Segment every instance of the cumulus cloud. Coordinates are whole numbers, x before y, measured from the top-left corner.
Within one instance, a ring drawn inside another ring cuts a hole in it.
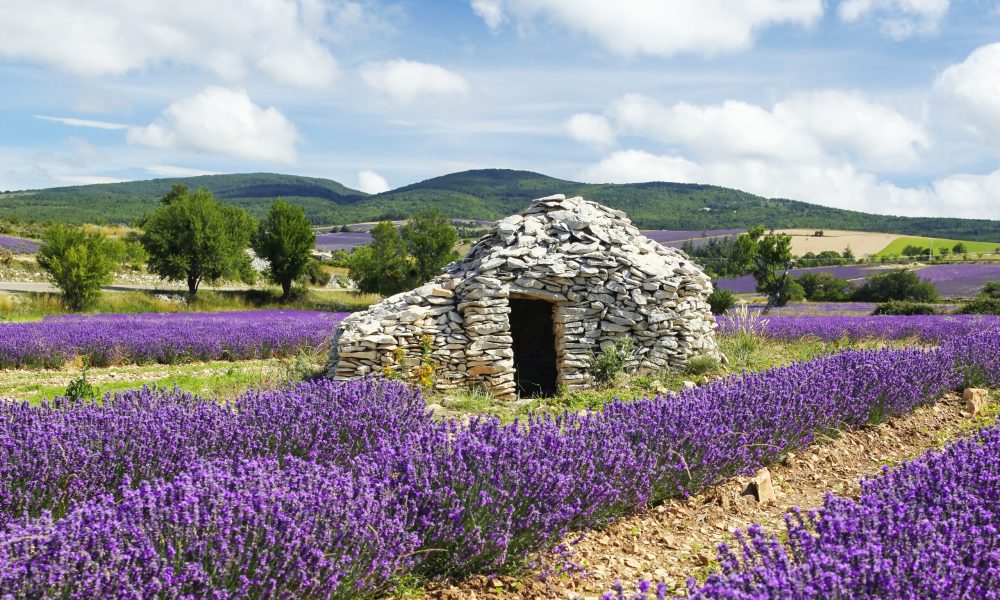
[[[615,133],[605,116],[588,113],[578,113],[570,117],[565,125],[565,129],[570,137],[585,144],[597,147],[604,147],[612,145],[615,141]]]
[[[263,108],[253,103],[245,90],[210,87],[193,96],[174,102],[152,123],[143,127],[133,127],[128,130],[127,140],[131,143],[158,148],[187,148],[217,154],[277,163],[293,163],[296,159],[296,145],[299,135],[294,125],[275,107]]]
[[[423,98],[466,96],[469,91],[469,85],[463,77],[438,65],[400,59],[367,64],[361,67],[360,74],[367,85],[388,97],[393,102],[399,104],[407,104]]]
[[[840,20],[849,23],[870,19],[876,19],[883,34],[895,40],[901,40],[918,35],[929,35],[937,33],[940,22],[946,15],[949,9],[950,0],[842,0],[838,6],[837,13]]]
[[[169,3],[150,0],[92,0],[85,2],[70,0],[0,0],[0,11],[4,16],[4,34],[0,38],[0,57],[39,63],[84,76],[120,75],[128,72],[148,70],[164,64],[187,65],[205,69],[228,79],[237,79],[252,71],[260,71],[282,83],[307,86],[325,86],[337,76],[337,62],[325,44],[345,21],[342,17],[359,9],[355,2],[310,0],[175,0]]]
[[[696,156],[761,159],[794,163],[823,161],[834,155],[846,155],[882,170],[902,169],[918,164],[921,152],[930,146],[930,138],[923,126],[891,108],[868,100],[856,93],[830,90],[800,94],[769,108],[734,100],[712,105],[697,105],[683,102],[667,105],[640,94],[627,94],[610,105],[606,113],[620,134],[643,137],[688,150]]]
[[[1000,43],[994,43],[977,48],[963,62],[949,67],[942,72],[935,82],[935,88],[951,99],[967,117],[978,131],[995,142],[1000,143]]]
[[[361,191],[371,194],[376,194],[389,191],[391,188],[386,179],[374,171],[370,170],[363,170],[358,173],[357,188]]]
[[[605,0],[471,0],[472,9],[492,28],[498,28],[506,17],[522,23],[544,20],[593,38],[611,51],[624,55],[651,55],[668,56],[684,52],[711,54],[739,51],[751,47],[758,32],[766,27],[782,24],[810,26],[817,22],[823,14],[823,0],[759,0],[751,2],[733,2],[729,0],[629,0],[625,2],[609,2]]]
[[[1000,170],[984,175],[958,174],[939,179],[924,187],[901,187],[846,163],[839,162],[792,165],[779,165],[762,160],[742,159],[695,162],[678,155],[656,155],[643,150],[630,149],[611,153],[581,174],[586,181],[608,183],[627,183],[653,181],[712,184],[739,189],[767,197],[782,197],[841,208],[886,214],[903,214],[915,216],[952,216],[972,218],[1000,218],[1000,203],[996,203],[996,190],[1000,184]]]

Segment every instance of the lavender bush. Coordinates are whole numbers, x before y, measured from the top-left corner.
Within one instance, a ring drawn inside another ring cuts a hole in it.
[[[0,235],[0,248],[6,249],[16,254],[38,254],[39,242],[23,238],[8,236],[4,235]]]
[[[333,328],[348,313],[290,310],[258,310],[241,312],[72,315],[50,316],[39,322],[0,324],[0,368],[39,367],[56,367],[76,357],[84,358],[95,366],[123,363],[159,362],[169,364],[188,360],[239,359],[289,355],[303,348],[315,348],[323,344]]]
[[[1000,428],[992,427],[967,440],[956,442],[940,453],[931,453],[864,483],[858,501],[828,495],[821,511],[805,514],[798,511],[786,516],[787,546],[757,525],[740,535],[740,550],[720,545],[722,572],[711,576],[703,586],[694,586],[690,595],[692,599],[793,597],[798,598],[1000,598],[1000,444]]]

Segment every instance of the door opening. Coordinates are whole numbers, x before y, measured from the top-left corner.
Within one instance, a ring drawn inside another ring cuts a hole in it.
[[[516,298],[511,298],[509,302],[511,311],[509,316],[513,346],[516,384],[520,397],[547,397],[555,394],[557,385],[557,361],[553,320],[553,304],[543,300]]]

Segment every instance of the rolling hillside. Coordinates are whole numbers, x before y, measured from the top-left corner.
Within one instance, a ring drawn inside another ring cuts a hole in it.
[[[870,231],[959,239],[1000,242],[1000,221],[941,218],[892,217],[838,209],[785,199],[770,199],[732,189],[708,185],[655,182],[634,184],[586,184],[558,179],[527,171],[487,169],[449,174],[376,195],[367,195],[330,180],[285,175],[259,174],[222,175],[74,187],[0,194],[0,218],[14,216],[23,220],[57,220],[76,223],[92,221],[133,222],[156,204],[156,198],[178,181],[212,190],[220,198],[261,215],[277,195],[303,206],[314,224],[343,224],[384,219],[404,219],[423,207],[433,206],[449,216],[470,219],[493,220],[523,209],[533,198],[558,193],[583,196],[627,212],[640,228],[687,230],[743,228],[759,222],[773,228],[804,228]]]

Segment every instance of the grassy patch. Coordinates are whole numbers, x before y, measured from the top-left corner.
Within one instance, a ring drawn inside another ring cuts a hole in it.
[[[162,387],[174,387],[206,397],[226,400],[234,398],[250,389],[274,389],[321,374],[325,357],[321,352],[279,360],[217,361],[176,365],[149,365],[100,368],[89,368],[85,379],[99,398],[107,392],[123,391],[153,384]],[[65,395],[68,386],[81,377],[83,369],[77,365],[68,369],[31,371],[17,370],[0,372],[0,396],[37,403],[46,398]]]
[[[878,257],[886,256],[891,254],[900,256],[906,246],[916,246],[926,248],[933,248],[936,255],[939,248],[948,248],[949,252],[955,244],[960,243],[965,245],[968,253],[995,253],[1000,246],[1000,242],[988,242],[907,236],[896,239],[873,256]]]
[[[339,290],[309,290],[305,295],[290,302],[280,302],[280,291],[276,288],[223,291],[201,290],[193,300],[188,300],[185,293],[180,293],[175,290],[113,291],[105,292],[92,313],[196,312],[211,312],[282,308],[352,312],[364,309],[381,298],[373,294],[361,294]],[[61,296],[56,293],[16,292],[0,292],[0,320],[14,321],[37,320],[49,315],[63,314],[67,312],[61,301]]]

